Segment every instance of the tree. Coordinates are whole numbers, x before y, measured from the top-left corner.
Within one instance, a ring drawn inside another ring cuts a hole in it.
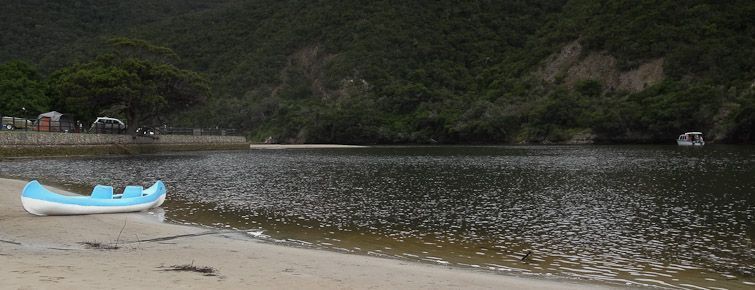
[[[28,118],[34,114],[47,111],[51,102],[45,94],[45,84],[35,69],[30,65],[26,63],[18,61],[12,61],[7,63],[0,65],[0,114],[7,116],[14,116]]]
[[[153,45],[141,40],[133,40],[125,38],[118,38],[108,41],[113,50],[101,55],[91,62],[72,66],[55,73],[51,79],[51,84],[56,95],[63,100],[65,107],[83,117],[94,118],[96,114],[108,113],[125,117],[129,132],[133,133],[139,126],[149,122],[164,121],[170,114],[182,111],[206,101],[210,91],[207,79],[195,72],[178,68],[169,62],[177,58],[176,54],[170,49]]]

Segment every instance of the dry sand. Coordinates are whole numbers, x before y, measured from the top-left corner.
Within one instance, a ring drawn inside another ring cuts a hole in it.
[[[23,210],[19,196],[25,182],[0,178],[0,289],[159,289],[163,288],[202,289],[407,289],[603,289],[612,286],[573,281],[512,276],[443,266],[285,246],[258,241],[243,233],[163,223],[150,213],[40,217],[29,214]],[[171,265],[191,264],[212,267],[218,271],[214,277],[194,272],[166,271]],[[117,250],[90,249],[80,242],[102,242],[110,244],[115,242],[122,228]]]

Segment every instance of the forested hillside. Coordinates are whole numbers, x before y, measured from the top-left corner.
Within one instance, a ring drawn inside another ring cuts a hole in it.
[[[206,104],[169,117],[175,125],[238,127],[258,141],[270,137],[282,142],[389,143],[622,142],[669,142],[683,131],[698,130],[721,142],[751,142],[755,141],[755,23],[755,1],[589,1],[585,0],[479,1],[234,1],[165,0],[157,1],[9,1],[0,12],[0,64],[18,60],[36,66],[37,72],[4,75],[33,75],[36,82],[77,63],[86,62],[104,52],[107,39],[118,36],[141,39],[172,49],[179,57],[175,65],[206,74],[212,93]],[[48,84],[48,107],[90,118],[98,112],[80,112],[55,101],[54,84]]]

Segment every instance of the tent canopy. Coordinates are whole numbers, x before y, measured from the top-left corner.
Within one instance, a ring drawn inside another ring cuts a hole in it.
[[[73,119],[70,115],[63,114],[56,111],[49,112],[38,115],[37,121],[35,123],[35,130],[39,131],[54,132],[73,132],[76,128],[74,124]]]
[[[39,119],[38,120],[43,118],[46,117],[50,118],[50,121],[55,122],[61,121],[60,120],[61,118],[65,119],[69,119],[68,116],[65,115],[56,111],[52,111],[50,112],[44,113],[39,115],[37,119]]]

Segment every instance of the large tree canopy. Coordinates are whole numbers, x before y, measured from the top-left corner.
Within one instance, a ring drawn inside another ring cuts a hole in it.
[[[23,117],[27,118],[41,112],[48,111],[50,100],[45,94],[45,85],[40,76],[32,66],[26,63],[17,61],[13,61],[0,65],[0,114],[7,116]]]
[[[51,78],[51,87],[61,104],[67,111],[76,113],[79,118],[90,118],[106,114],[125,118],[130,132],[134,132],[138,126],[163,121],[166,116],[204,102],[210,93],[208,81],[198,73],[176,67],[169,61],[178,58],[171,49],[152,45],[144,41],[121,38],[109,40],[113,50],[97,57],[94,61],[65,68],[55,73]]]

